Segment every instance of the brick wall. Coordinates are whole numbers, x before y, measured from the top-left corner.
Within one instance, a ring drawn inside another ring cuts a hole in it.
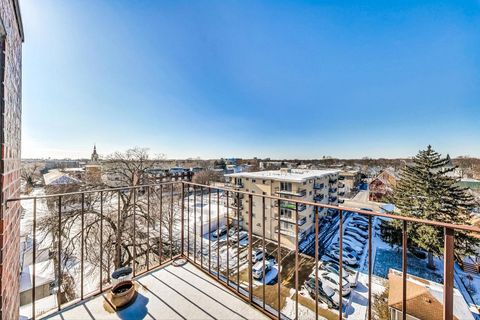
[[[0,139],[1,147],[0,170],[0,199],[2,204],[7,199],[20,196],[20,167],[21,135],[21,87],[22,45],[23,34],[20,15],[17,0],[0,0],[0,19],[3,26],[4,52],[1,57],[4,62],[0,74],[3,78],[3,85],[0,91],[3,97],[0,113]],[[17,319],[19,315],[19,271],[20,211],[20,203],[10,203],[8,207],[0,206],[0,310],[0,319]]]

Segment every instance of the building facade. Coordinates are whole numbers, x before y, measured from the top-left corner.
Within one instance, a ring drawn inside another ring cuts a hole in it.
[[[334,205],[338,204],[338,170],[315,170],[282,169],[273,171],[247,172],[226,175],[228,181],[227,185],[234,189],[261,195],[277,196],[286,199],[279,204],[277,200],[265,199],[265,220],[262,224],[263,198],[254,196],[252,206],[252,232],[261,237],[265,226],[265,238],[273,240],[277,240],[280,231],[282,244],[291,248],[295,248],[295,236],[296,204],[287,200],[299,200]],[[229,219],[236,219],[236,212],[239,211],[239,223],[244,229],[248,229],[248,219],[249,197],[231,192],[228,205],[231,213]],[[309,234],[315,231],[315,208],[311,206],[298,205],[298,211],[299,243]],[[325,215],[327,210],[319,210],[319,215]]]
[[[0,195],[2,204],[8,199],[20,196],[21,140],[21,119],[22,111],[21,100],[22,52],[23,30],[18,0],[0,0],[0,43],[2,47],[0,51],[0,70],[2,81],[0,92],[1,96],[1,116],[0,120],[1,134],[1,157],[0,161],[1,189]],[[19,306],[20,242],[20,203],[16,202],[5,206],[1,205],[0,218],[0,272],[1,276],[0,283],[0,319],[18,319]]]

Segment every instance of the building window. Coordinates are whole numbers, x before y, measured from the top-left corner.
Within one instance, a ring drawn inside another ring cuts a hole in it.
[[[283,191],[292,191],[292,183],[288,182],[281,182],[280,185],[280,189]]]
[[[262,192],[263,195],[266,195],[266,192]]]
[[[256,179],[252,179],[252,183],[256,183]]]
[[[266,184],[266,180],[263,180],[262,183],[265,184]]]

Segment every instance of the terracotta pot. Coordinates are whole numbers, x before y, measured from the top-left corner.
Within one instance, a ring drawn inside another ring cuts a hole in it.
[[[127,305],[131,302],[135,295],[135,288],[134,283],[130,280],[126,280],[120,282],[114,286],[111,290],[111,302],[116,309],[122,308]]]

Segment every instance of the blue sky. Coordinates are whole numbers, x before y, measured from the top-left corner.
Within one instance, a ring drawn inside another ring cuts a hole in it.
[[[411,156],[430,143],[443,154],[480,156],[480,1],[190,1],[22,0],[21,5],[26,37],[23,49],[23,157],[88,157],[95,142],[101,156],[134,146],[149,147],[152,153],[164,153],[170,158],[200,157],[205,158],[226,157],[319,158],[325,155],[346,158]]]

